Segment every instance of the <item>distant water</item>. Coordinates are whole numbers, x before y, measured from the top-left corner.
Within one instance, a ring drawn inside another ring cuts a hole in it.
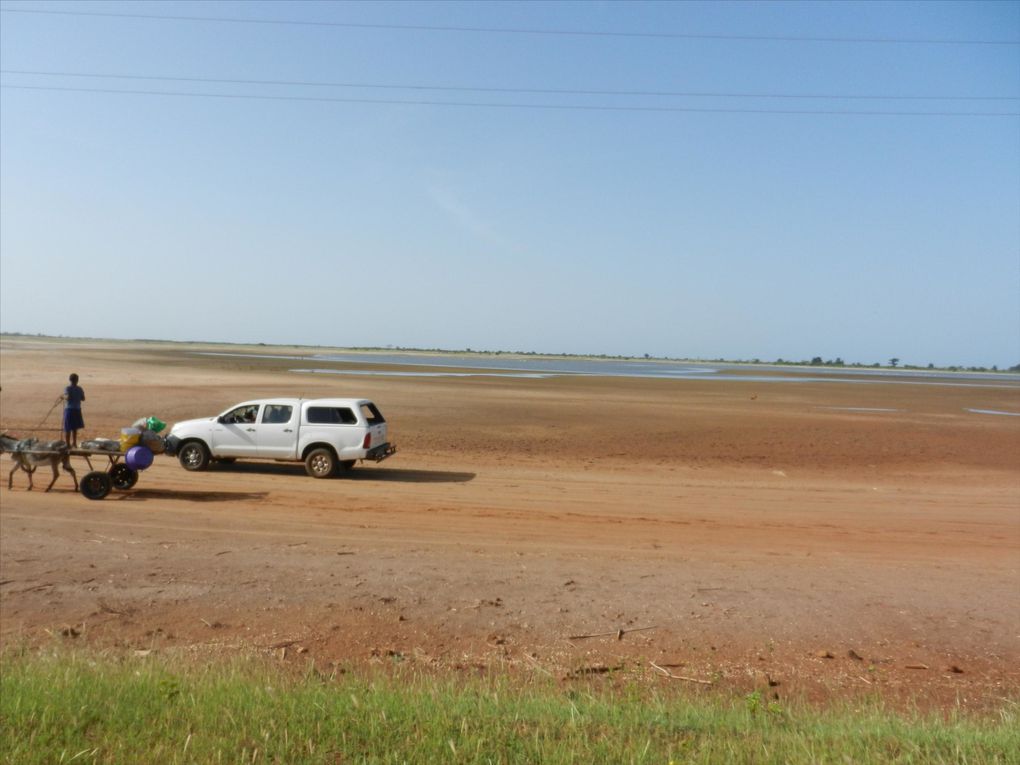
[[[521,357],[466,356],[462,357],[436,354],[375,354],[341,353],[337,354],[319,354],[313,357],[325,361],[419,366],[487,369],[507,371],[545,372],[555,374],[583,374],[604,376],[671,377],[710,376],[714,379],[759,379],[749,375],[735,375],[729,378],[722,375],[742,370],[758,372],[771,371],[784,373],[789,380],[803,380],[807,374],[814,380],[836,376],[851,378],[892,377],[955,382],[967,382],[978,380],[1020,383],[1020,374],[1006,373],[955,373],[930,370],[898,370],[867,368],[795,367],[783,365],[744,365],[720,363],[698,364],[679,362],[644,360],[556,359]],[[775,375],[763,376],[761,380],[776,380]]]
[[[412,377],[501,377],[512,378],[545,379],[556,375],[549,373],[527,372],[493,372],[433,371],[391,371],[321,368],[298,368],[288,370],[294,373],[331,374],[336,375],[371,376]]]
[[[995,410],[977,409],[969,408],[965,410],[972,413],[991,415],[1008,416],[1020,416],[1020,412],[1011,412]]]
[[[840,406],[827,406],[819,408],[830,410],[860,412],[899,412],[904,410],[893,408],[858,407]]]
[[[358,369],[299,368],[290,371],[306,373],[353,375],[410,376],[487,376],[536,378],[569,375],[756,382],[761,383],[791,383],[838,382],[1010,388],[1020,389],[1020,373],[957,373],[921,370],[899,370],[864,368],[793,367],[776,365],[698,364],[665,361],[532,358],[528,357],[458,356],[431,354],[342,353],[332,354],[296,355],[201,352],[199,355],[305,361],[317,361],[410,367],[424,367],[421,371],[385,371]],[[773,370],[776,374],[754,374]],[[741,370],[752,373],[738,374]]]

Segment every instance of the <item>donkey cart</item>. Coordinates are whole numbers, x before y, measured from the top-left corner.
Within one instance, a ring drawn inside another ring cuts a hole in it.
[[[29,490],[33,489],[33,474],[40,465],[48,464],[53,472],[53,477],[45,491],[49,491],[57,480],[60,466],[70,474],[77,490],[89,500],[103,500],[112,490],[127,491],[137,483],[140,472],[121,460],[127,456],[126,452],[92,448],[69,448],[61,441],[39,442],[33,439],[18,441],[5,435],[0,435],[0,452],[9,452],[15,464],[9,476],[8,489],[12,487],[14,474],[20,469],[28,474]],[[71,457],[82,457],[90,470],[79,483],[71,462]],[[106,469],[98,469],[93,465],[92,458],[108,460]]]
[[[138,482],[139,472],[123,462],[124,453],[92,449],[73,448],[68,452],[72,456],[83,457],[88,465],[90,470],[79,483],[79,490],[82,495],[91,500],[102,500],[113,490],[122,491],[130,490]],[[91,461],[91,457],[105,457],[109,460],[107,470],[95,469]]]

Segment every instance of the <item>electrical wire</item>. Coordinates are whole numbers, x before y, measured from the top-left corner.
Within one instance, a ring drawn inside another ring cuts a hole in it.
[[[802,110],[653,106],[582,105],[417,100],[351,98],[332,98],[324,97],[194,92],[61,87],[0,84],[0,89],[35,91],[183,97],[246,100],[391,105],[435,106],[458,107],[576,111],[684,113],[769,114],[796,115],[924,116],[939,117],[1020,117],[1020,112],[886,111],[874,110]]]
[[[55,77],[109,79],[217,84],[279,86],[296,86],[394,90],[562,95],[582,95],[709,98],[831,100],[1004,101],[1020,101],[1020,96],[902,95],[811,94],[692,91],[621,90],[492,87],[378,83],[338,82],[295,80],[270,80],[114,74],[8,69],[0,69],[0,74]]]
[[[823,37],[792,35],[754,35],[632,31],[599,31],[595,30],[457,26],[369,23],[228,17],[144,14],[111,12],[2,8],[0,12],[9,13],[165,21],[205,22],[262,25],[281,25],[315,27],[440,32],[588,37],[605,38],[645,38],[723,41],[801,42],[812,43],[968,45],[1020,45],[1020,40],[937,38],[859,37]]]

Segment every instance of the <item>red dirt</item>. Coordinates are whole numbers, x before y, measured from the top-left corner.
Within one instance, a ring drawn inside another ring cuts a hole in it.
[[[1020,689],[1020,419],[968,413],[967,408],[1020,411],[1020,384],[966,387],[583,378],[553,379],[317,377],[289,373],[294,361],[200,357],[174,345],[4,340],[0,344],[0,422],[23,435],[43,417],[71,370],[81,374],[88,435],[112,435],[140,416],[153,414],[169,421],[219,412],[236,401],[266,395],[366,395],[385,412],[400,453],[380,466],[359,466],[350,477],[317,482],[299,466],[248,463],[187,474],[171,458],[159,457],[133,490],[95,503],[85,499],[62,476],[52,492],[28,491],[23,473],[0,491],[0,639],[4,645],[64,640],[129,649],[273,650],[285,657],[351,664],[403,661],[434,669],[480,667],[561,676],[592,667],[611,667],[666,683],[648,662],[725,687],[830,698],[870,694],[985,707]],[[884,407],[898,412],[853,412],[825,407]]]

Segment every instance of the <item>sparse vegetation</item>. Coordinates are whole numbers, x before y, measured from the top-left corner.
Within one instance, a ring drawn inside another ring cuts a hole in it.
[[[468,679],[399,672],[361,677],[334,670],[320,671],[311,664],[297,674],[263,658],[209,663],[162,659],[158,655],[119,657],[89,653],[5,652],[0,675],[0,761],[23,763],[205,763],[209,762],[334,763],[466,762],[471,763],[755,763],[1017,763],[1020,759],[1020,730],[1016,704],[1006,701],[998,716],[895,714],[876,703],[826,710],[777,701],[759,692],[733,698],[666,685],[652,689],[593,684],[565,686],[549,679],[512,682],[506,677]]]

